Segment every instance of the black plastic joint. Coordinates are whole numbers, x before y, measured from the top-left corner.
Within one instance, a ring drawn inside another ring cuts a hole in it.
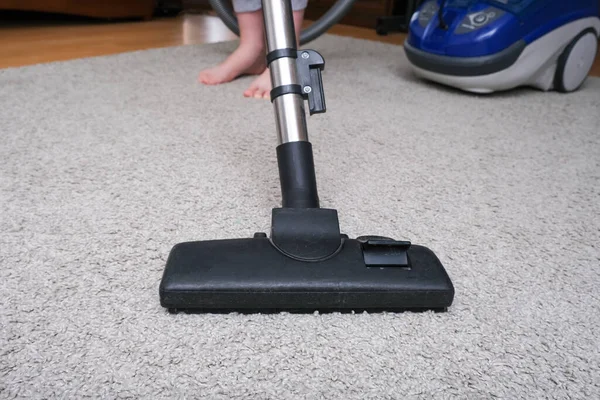
[[[302,88],[300,85],[295,84],[291,84],[289,85],[283,85],[272,89],[270,93],[271,98],[271,102],[272,102],[278,97],[287,94],[297,94],[302,96],[303,95]]]
[[[277,147],[277,155],[282,195],[282,204],[284,208],[319,208],[319,198],[317,189],[316,176],[311,142],[299,141],[297,142],[290,142],[282,144]]]
[[[272,242],[278,249],[289,257],[306,262],[323,260],[335,254],[342,244],[337,211],[333,209],[313,208],[280,208],[272,210],[272,221],[271,236]]]
[[[297,49],[291,48],[283,48],[285,49],[280,49],[274,50],[268,53],[267,56],[267,65],[269,65],[274,61],[280,58],[284,58],[284,57],[297,59],[298,54]]]

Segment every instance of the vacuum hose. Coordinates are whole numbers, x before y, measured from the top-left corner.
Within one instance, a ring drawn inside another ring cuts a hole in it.
[[[303,45],[314,40],[320,36],[341,20],[349,11],[354,4],[356,0],[338,0],[322,17],[306,29],[301,32],[299,44]],[[237,20],[233,11],[226,3],[230,2],[227,0],[209,0],[211,6],[229,29],[234,33],[239,36],[239,28]]]

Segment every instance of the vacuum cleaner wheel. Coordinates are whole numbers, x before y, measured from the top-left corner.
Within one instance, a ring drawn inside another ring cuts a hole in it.
[[[557,91],[565,93],[573,92],[579,89],[586,79],[593,65],[598,49],[598,40],[596,32],[591,28],[580,33],[565,49],[558,61],[555,79],[555,87]]]

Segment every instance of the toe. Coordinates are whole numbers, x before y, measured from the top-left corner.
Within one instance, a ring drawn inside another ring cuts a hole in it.
[[[211,79],[211,74],[206,71],[202,71],[204,72],[201,72],[198,79],[201,83],[206,84],[211,84],[212,80]]]
[[[245,98],[246,97],[253,97],[256,90],[257,89],[253,87],[249,87],[249,88],[245,90],[243,94]]]
[[[257,80],[255,80],[255,81],[251,83],[247,90],[244,92],[244,96],[247,97],[261,98],[262,96],[263,91],[261,87],[261,86]]]

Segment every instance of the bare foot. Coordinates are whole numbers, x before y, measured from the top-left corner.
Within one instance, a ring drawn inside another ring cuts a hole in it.
[[[202,83],[208,85],[215,85],[229,82],[242,75],[257,75],[265,71],[266,65],[263,48],[241,45],[222,63],[217,66],[201,71],[198,80]]]
[[[270,73],[269,69],[265,69],[263,73],[253,81],[248,89],[244,93],[244,97],[253,97],[259,99],[270,99],[270,92],[272,88]]]

